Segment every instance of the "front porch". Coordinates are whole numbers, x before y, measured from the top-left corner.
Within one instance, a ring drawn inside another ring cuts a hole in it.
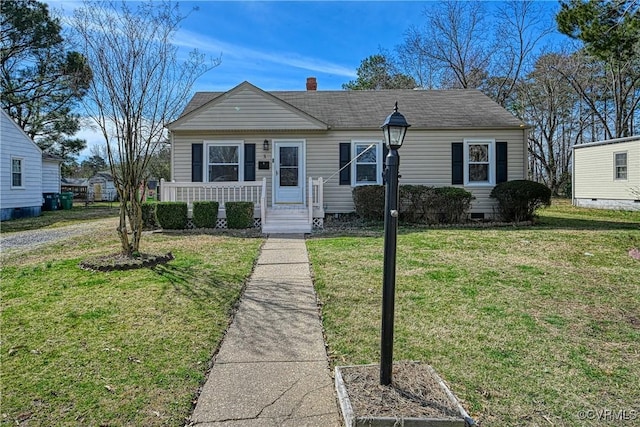
[[[192,217],[193,201],[215,201],[219,202],[218,227],[226,229],[226,213],[225,202],[246,201],[254,203],[254,211],[255,225],[261,227],[263,233],[309,233],[314,228],[322,228],[324,219],[323,196],[323,179],[308,177],[307,181],[306,196],[303,203],[289,204],[274,204],[268,201],[267,182],[266,177],[259,181],[233,182],[169,182],[162,179],[160,185],[160,201],[179,201],[188,203],[188,216]]]

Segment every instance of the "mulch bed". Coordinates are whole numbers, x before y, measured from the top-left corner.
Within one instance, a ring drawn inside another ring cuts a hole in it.
[[[343,367],[340,369],[354,414],[361,418],[383,417],[398,418],[461,418],[461,414],[458,408],[445,392],[429,370],[428,365],[415,362],[398,362],[393,364],[392,384],[388,386],[379,385],[379,365],[372,365]]]
[[[152,254],[139,254],[134,257],[129,257],[119,253],[86,260],[80,262],[79,267],[86,270],[107,272],[108,271],[119,271],[143,268],[150,268],[160,264],[165,264],[174,259],[174,255],[170,252],[164,255]]]

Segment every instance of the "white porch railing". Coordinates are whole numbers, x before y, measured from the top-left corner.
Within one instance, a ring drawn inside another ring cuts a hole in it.
[[[323,181],[322,176],[315,180],[311,177],[309,177],[308,192],[308,200],[307,205],[309,212],[309,223],[312,224],[314,217],[319,218],[324,218],[323,195]]]
[[[208,183],[202,182],[169,182],[162,179],[160,186],[160,199],[163,201],[175,201],[186,202],[191,208],[194,201],[216,201],[220,204],[220,208],[224,208],[225,202],[245,201],[249,201],[254,203],[256,207],[261,207],[265,204],[266,190],[266,177],[262,181],[248,182],[216,182]]]
[[[160,201],[175,201],[186,202],[191,212],[194,201],[217,201],[222,211],[226,202],[237,201],[249,201],[253,203],[263,222],[266,217],[267,205],[267,181],[264,177],[261,181],[249,182],[170,182],[162,179],[160,185]],[[323,179],[309,177],[308,184],[308,199],[306,204],[309,212],[309,223],[311,224],[314,218],[324,218],[323,197]]]

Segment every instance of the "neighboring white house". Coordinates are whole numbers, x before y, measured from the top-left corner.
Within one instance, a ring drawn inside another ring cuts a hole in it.
[[[611,209],[640,210],[640,136],[614,139],[576,145],[573,148],[573,179],[572,197],[574,206]]]
[[[40,215],[43,202],[43,188],[42,184],[43,174],[43,158],[42,151],[32,139],[16,124],[6,112],[2,109],[0,125],[0,202],[1,220]]]
[[[99,172],[87,180],[88,191],[89,197],[96,201],[116,201],[118,196],[113,179],[113,177],[110,172],[102,171],[104,172]]]
[[[42,157],[42,193],[61,193],[61,165],[62,159],[56,156],[50,154],[44,153]]]
[[[410,125],[403,147],[399,150],[401,184],[463,187],[475,195],[470,214],[477,218],[494,216],[495,201],[488,196],[498,182],[527,178],[527,126],[478,90],[428,90],[318,91],[315,79],[309,78],[306,91],[265,91],[245,81],[227,92],[197,92],[179,118],[168,126],[171,134],[171,169],[174,182],[161,184],[162,200],[184,200],[217,199],[223,205],[226,200],[248,199],[256,203],[256,217],[261,219],[263,230],[277,231],[272,221],[278,219],[285,229],[310,230],[311,225],[320,226],[325,215],[354,212],[352,189],[360,185],[382,184],[385,150],[380,126],[393,110],[395,102]]]

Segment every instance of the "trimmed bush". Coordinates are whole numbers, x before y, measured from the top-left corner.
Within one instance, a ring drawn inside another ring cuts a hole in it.
[[[254,202],[226,202],[225,206],[227,222],[227,227],[231,229],[241,229],[253,227],[254,217]]]
[[[158,202],[156,205],[156,217],[160,226],[164,229],[185,229],[187,226],[187,216],[188,208],[186,202]]]
[[[218,215],[219,203],[215,201],[195,201],[193,204],[193,223],[196,228],[215,228],[216,226]]]
[[[356,214],[360,217],[369,220],[381,221],[384,220],[385,194],[385,187],[381,185],[368,185],[366,186],[360,186],[353,188],[352,192],[355,209]]]
[[[146,230],[152,230],[158,228],[159,225],[156,216],[156,202],[143,202],[141,206],[142,212],[143,228]]]
[[[402,185],[400,188],[400,215],[402,220],[409,223],[422,223],[433,224],[440,223],[455,224],[465,222],[471,205],[471,202],[474,198],[471,193],[461,188],[453,187],[435,187],[416,185]]]
[[[438,222],[436,198],[435,188],[429,186],[415,185],[401,185],[399,188],[399,206],[400,220],[409,223],[434,223]]]
[[[436,196],[439,220],[442,222],[450,224],[457,224],[466,221],[468,213],[471,207],[471,203],[474,198],[473,194],[461,188],[455,187],[440,187],[434,189]]]
[[[551,190],[543,184],[527,180],[516,180],[501,183],[495,186],[490,195],[491,198],[495,198],[498,203],[498,211],[503,220],[516,222],[523,221],[532,220],[536,209],[543,206],[549,206],[551,202]]]
[[[399,211],[401,220],[408,223],[425,223],[429,224],[442,223],[460,223],[465,221],[474,196],[469,192],[463,189],[455,187],[442,187],[438,188],[421,185],[400,185],[399,190]],[[380,221],[384,220],[385,192],[385,186],[373,185],[353,188],[353,196],[356,214],[364,219]]]

